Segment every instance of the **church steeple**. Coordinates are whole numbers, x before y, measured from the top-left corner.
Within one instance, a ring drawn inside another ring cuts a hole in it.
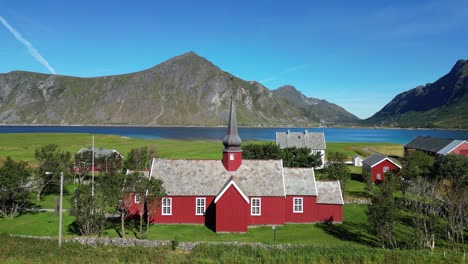
[[[242,141],[238,134],[236,115],[234,103],[231,97],[231,102],[228,127],[227,133],[223,140],[224,149],[223,152],[223,164],[225,168],[229,171],[236,171],[240,167],[242,160],[242,151],[240,147]]]
[[[228,150],[240,151],[240,146],[242,141],[238,134],[236,115],[235,108],[232,97],[231,99],[231,103],[230,110],[228,127],[227,132],[223,140],[223,144],[225,147],[225,151]]]

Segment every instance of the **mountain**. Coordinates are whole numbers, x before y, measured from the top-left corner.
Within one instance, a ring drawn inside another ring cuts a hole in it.
[[[304,95],[294,87],[289,85],[286,85],[272,91],[276,95],[285,98],[288,102],[301,108],[304,115],[312,119],[316,118],[320,119],[321,123],[348,123],[346,124],[356,123],[360,121],[358,117],[348,112],[344,109],[336,104],[330,103],[325,100],[309,97],[307,97]]]
[[[468,128],[468,60],[458,60],[450,72],[435,82],[420,86],[402,93],[398,95],[378,112],[371,117],[363,121],[364,124],[371,125],[379,125],[401,127],[417,127],[440,128]]]
[[[235,100],[239,125],[317,125],[321,122],[341,122],[345,121],[328,113],[322,116],[323,111],[315,113],[308,112],[302,107],[296,105],[286,98],[278,95],[257,82],[243,80],[223,71],[207,60],[192,52],[189,52],[168,60],[152,68],[138,72],[120,75],[89,78],[84,78],[16,71],[0,75],[0,124],[103,124],[126,125],[224,125],[228,117],[229,103],[231,96]]]

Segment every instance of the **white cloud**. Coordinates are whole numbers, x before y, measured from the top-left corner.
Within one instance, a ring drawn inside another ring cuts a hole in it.
[[[50,66],[48,62],[34,47],[31,43],[27,40],[18,32],[1,16],[0,17],[0,22],[13,34],[15,38],[19,41],[25,46],[26,46],[30,54],[41,64],[49,70],[52,74],[56,74],[55,70]]]

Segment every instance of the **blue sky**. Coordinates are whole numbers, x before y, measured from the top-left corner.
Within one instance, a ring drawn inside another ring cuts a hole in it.
[[[174,56],[193,51],[234,75],[246,80],[257,80],[271,90],[287,84],[293,85],[307,96],[324,99],[337,104],[361,118],[369,117],[379,110],[397,94],[422,84],[434,81],[448,72],[458,59],[468,59],[468,1],[240,1],[88,1],[49,1],[1,0],[0,8],[0,73],[21,70],[85,77],[109,75],[140,71],[158,64]]]

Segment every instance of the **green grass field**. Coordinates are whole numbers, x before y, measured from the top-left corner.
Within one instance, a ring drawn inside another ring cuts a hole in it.
[[[95,148],[101,147],[115,149],[125,156],[132,148],[144,146],[155,146],[160,156],[164,158],[177,159],[220,159],[222,155],[221,151],[224,147],[220,141],[193,141],[171,140],[152,140],[128,138],[112,135],[95,135]],[[48,144],[56,144],[63,150],[75,153],[81,148],[91,146],[92,142],[92,134],[55,133],[25,133],[9,134],[0,134],[0,159],[10,156],[14,159],[29,161],[34,161],[34,151],[39,148]],[[403,148],[402,145],[386,143],[339,143],[329,142],[327,145],[327,152],[334,151],[344,152],[350,158],[355,155],[368,156],[373,154],[365,149],[374,150],[389,155],[399,155]]]
[[[218,141],[191,141],[169,140],[151,140],[128,138],[112,135],[95,135],[95,148],[104,147],[102,148],[116,149],[125,156],[132,148],[144,146],[155,146],[160,156],[164,158],[195,159],[220,159],[222,155],[221,151],[223,147],[222,143]],[[87,147],[92,145],[92,134],[56,133],[19,133],[17,134],[0,134],[0,159],[10,156],[14,159],[29,161],[34,161],[34,150],[49,144],[57,144],[62,150],[76,153],[79,149]]]

